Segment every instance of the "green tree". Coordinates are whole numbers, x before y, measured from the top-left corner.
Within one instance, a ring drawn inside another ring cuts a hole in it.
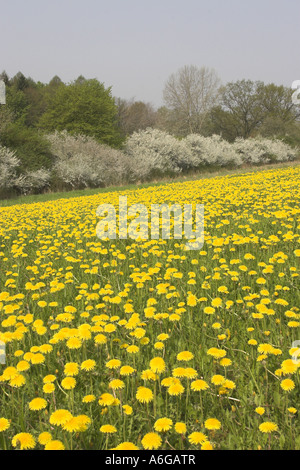
[[[111,88],[105,88],[104,85],[95,79],[85,80],[80,79],[69,84],[61,84],[56,87],[56,92],[52,95],[45,112],[39,120],[39,127],[47,131],[53,132],[55,130],[61,131],[66,130],[72,134],[83,134],[94,137],[101,142],[116,147],[120,145],[122,140],[120,134],[117,124],[117,108],[114,99],[111,94]]]
[[[226,140],[233,141],[237,137],[247,138],[259,134],[270,137],[285,134],[288,128],[294,123],[297,118],[297,112],[292,102],[292,90],[284,87],[273,84],[265,85],[262,81],[240,80],[241,81],[231,82],[221,89],[221,102],[219,106],[213,108],[210,113],[208,120],[208,127],[211,133],[221,134]]]
[[[15,150],[16,154],[20,161],[20,172],[35,170],[42,168],[50,168],[53,162],[53,156],[52,156],[49,142],[35,129],[25,127],[21,122],[12,122],[7,125],[0,136],[0,143],[4,146],[12,150]]]

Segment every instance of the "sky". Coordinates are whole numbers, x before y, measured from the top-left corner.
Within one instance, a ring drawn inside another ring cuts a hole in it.
[[[244,79],[257,80],[291,87],[293,81],[300,79],[299,47],[300,43],[300,0],[292,0],[143,0],[0,0],[0,72],[5,70],[11,78],[19,71],[37,81],[48,83],[56,74],[66,83],[73,81],[81,74],[86,78],[96,78],[110,88],[113,96],[129,100],[140,100],[151,104],[156,108],[163,105],[163,88],[169,76],[185,65],[214,68],[223,83]]]

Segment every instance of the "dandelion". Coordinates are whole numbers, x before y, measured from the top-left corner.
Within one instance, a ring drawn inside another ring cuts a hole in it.
[[[73,338],[69,338],[66,344],[68,348],[72,350],[73,349],[78,349],[82,346],[82,342],[81,339],[74,337]]]
[[[186,434],[187,431],[186,424],[182,422],[176,422],[174,428],[176,433],[183,435]]]
[[[31,401],[29,404],[29,409],[32,410],[38,411],[46,408],[47,404],[47,402],[45,399],[41,398],[36,398],[32,400]]]
[[[81,365],[81,369],[86,371],[90,371],[95,369],[96,365],[96,361],[91,359],[89,359],[87,360],[82,362]]]
[[[62,387],[67,390],[71,390],[75,388],[76,384],[76,379],[73,377],[66,377],[62,380],[61,385]]]
[[[123,376],[129,376],[133,374],[133,373],[137,370],[130,366],[125,366],[127,365],[123,366],[122,366],[120,370],[120,375]]]
[[[68,410],[62,409],[58,409],[52,413],[49,420],[50,424],[52,424],[58,426],[64,425],[67,422],[71,420],[73,416],[72,415]]]
[[[43,385],[43,392],[47,394],[51,394],[55,389],[55,385],[52,383],[47,383]]]
[[[209,441],[205,441],[201,446],[201,450],[213,450],[213,446]]]
[[[79,371],[79,365],[76,363],[72,363],[74,362],[65,364],[64,369],[64,374],[67,376],[74,376],[78,375]]]
[[[292,374],[293,374],[297,371],[298,367],[298,364],[294,361],[291,359],[286,359],[288,360],[284,360],[281,365],[281,369],[285,375]]]
[[[200,380],[193,381],[191,384],[191,389],[194,391],[201,391],[206,390],[210,387],[209,386],[205,380],[199,379]]]
[[[109,434],[113,434],[117,432],[117,429],[112,425],[106,424],[108,425],[102,425],[100,428],[100,432],[102,433]]]
[[[13,378],[9,381],[9,385],[15,388],[19,388],[23,386],[26,382],[26,381],[25,377],[21,374],[19,374]]]
[[[123,409],[125,414],[127,415],[131,415],[133,411],[132,407],[128,405],[123,405],[122,408]]]
[[[173,396],[177,396],[183,394],[185,389],[184,388],[180,381],[172,384],[168,387],[168,391],[169,395]]]
[[[165,361],[160,357],[154,357],[150,362],[150,369],[155,373],[160,374],[165,371],[166,366],[165,365]]]
[[[96,399],[95,395],[91,394],[89,395],[87,395],[83,397],[82,402],[83,403],[91,403],[95,401]]]
[[[189,361],[193,359],[194,357],[194,356],[191,352],[187,351],[184,351],[180,352],[177,356],[177,360],[180,361]]]
[[[126,349],[128,353],[133,354],[137,354],[139,351],[139,347],[135,345],[131,345],[126,348]]]
[[[204,309],[204,313],[209,315],[213,315],[215,312],[215,308],[213,307],[207,306],[209,307],[205,307]]]
[[[221,423],[218,419],[212,418],[208,419],[207,419],[204,424],[205,428],[209,430],[217,430],[221,428]]]
[[[37,443],[31,433],[22,432],[17,434],[13,437],[12,442],[13,447],[15,447],[20,446],[20,450],[33,449]]]
[[[128,441],[124,441],[126,442],[120,443],[116,448],[115,446],[114,450],[139,450],[139,449],[136,445],[131,442]]]
[[[47,442],[44,449],[47,450],[65,450],[65,446],[64,445],[61,441],[57,440],[49,440],[51,441]]]
[[[125,387],[125,383],[121,380],[119,379],[116,379],[112,380],[109,384],[109,388],[112,388],[114,390],[120,390],[124,388]]]
[[[206,441],[208,440],[207,436],[205,435],[201,432],[192,432],[188,437],[188,439],[190,443],[195,445],[202,444]]]
[[[207,354],[213,356],[213,357],[219,359],[217,358],[222,358],[226,356],[226,351],[221,349],[215,348],[210,348],[207,352]]]
[[[260,423],[259,430],[263,433],[271,433],[275,431],[278,431],[278,425],[272,422],[268,422],[268,421],[261,424]]]
[[[6,431],[10,426],[10,423],[8,419],[4,418],[0,418],[0,432]]]
[[[280,385],[283,390],[289,392],[295,388],[295,384],[293,380],[289,379],[285,379],[281,381]]]
[[[171,428],[173,424],[171,419],[167,418],[159,418],[154,424],[154,429],[159,432],[165,432],[171,429]]]
[[[48,432],[44,432],[40,434],[39,434],[38,438],[38,442],[42,445],[46,445],[48,442],[52,440],[52,437],[50,433]]]
[[[162,440],[160,436],[156,433],[152,432],[147,434],[146,434],[141,441],[144,448],[144,449],[149,450],[154,450],[158,449],[161,445],[162,444]]]
[[[106,363],[106,367],[110,369],[118,369],[121,365],[121,361],[117,359],[113,359],[111,360]]]
[[[153,399],[153,393],[150,388],[140,386],[137,391],[136,396],[137,400],[142,403],[148,403],[152,401]]]
[[[101,406],[108,406],[113,405],[115,399],[114,396],[109,393],[103,393],[100,397],[100,398],[98,402]]]

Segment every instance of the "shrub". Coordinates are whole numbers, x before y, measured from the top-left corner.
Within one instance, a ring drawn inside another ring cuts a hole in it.
[[[232,144],[223,139],[218,135],[213,135],[210,137],[206,137],[196,134],[190,134],[184,139],[185,143],[192,155],[193,168],[198,169],[204,166],[238,166],[242,164],[242,161],[240,156]]]
[[[15,184],[16,189],[23,194],[35,193],[39,193],[50,185],[50,179],[51,175],[49,170],[48,170],[42,168],[35,171],[27,172],[23,173],[16,179]]]
[[[54,155],[55,161],[53,168],[54,178],[56,184],[66,188],[78,189],[88,187],[102,187],[111,184],[120,184],[126,181],[130,176],[130,170],[128,160],[120,151],[98,142],[94,138],[82,135],[70,135],[67,131],[57,132],[47,136],[51,146],[51,151]]]
[[[257,164],[289,161],[294,160],[297,156],[298,148],[292,148],[287,144],[279,140],[271,140],[258,136],[260,137],[246,139],[240,138],[236,139],[233,145],[235,149],[239,154],[243,162],[249,164]]]
[[[183,140],[181,141],[163,131],[156,129],[148,128],[145,130],[133,133],[127,140],[124,147],[125,152],[130,158],[131,166],[135,179],[143,181],[153,179],[162,176],[172,176],[188,169],[192,167],[192,156],[188,148]]]
[[[0,189],[1,191],[12,188],[14,187],[17,177],[17,170],[20,163],[18,158],[16,157],[15,152],[5,147],[0,145]]]

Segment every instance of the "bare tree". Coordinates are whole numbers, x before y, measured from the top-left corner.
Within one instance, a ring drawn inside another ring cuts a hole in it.
[[[149,127],[154,127],[156,120],[156,112],[154,108],[150,103],[146,103],[141,101],[134,101],[134,99],[128,100],[117,98],[116,103],[118,111],[118,118],[119,126],[123,135],[127,136],[132,134],[140,130],[143,130]]]
[[[176,73],[170,75],[165,85],[163,92],[163,98],[168,111],[168,123],[172,130],[180,135],[185,135],[193,133],[200,133],[205,118],[211,108],[217,104],[219,95],[220,80],[215,70],[204,67],[199,68],[193,65],[181,67]]]

